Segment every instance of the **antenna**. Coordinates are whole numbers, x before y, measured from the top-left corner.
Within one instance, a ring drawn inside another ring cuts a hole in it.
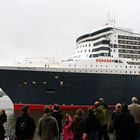
[[[106,25],[113,25],[113,27],[115,27],[115,23],[116,23],[115,19],[111,19],[110,17],[110,13],[108,11],[107,16],[107,20],[105,24]]]

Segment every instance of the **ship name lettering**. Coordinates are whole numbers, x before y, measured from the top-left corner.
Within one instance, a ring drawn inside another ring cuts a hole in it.
[[[96,59],[96,62],[112,62],[112,60],[110,59]]]

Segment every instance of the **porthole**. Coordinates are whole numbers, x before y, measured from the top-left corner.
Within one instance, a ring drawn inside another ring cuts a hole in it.
[[[26,80],[25,82],[23,82],[24,85],[28,85],[27,84]]]
[[[61,87],[65,84],[64,83],[63,81],[60,81],[60,85]]]
[[[45,81],[42,83],[46,85],[48,83]]]
[[[56,75],[56,76],[53,77],[56,79],[58,79],[60,77]]]
[[[31,83],[34,85],[37,83],[34,81]]]

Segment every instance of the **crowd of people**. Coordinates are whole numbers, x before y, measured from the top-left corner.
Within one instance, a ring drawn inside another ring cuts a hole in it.
[[[86,114],[83,109],[79,108],[76,112],[74,116],[68,113],[62,112],[58,104],[55,104],[52,109],[47,105],[44,109],[44,113],[38,121],[36,126],[34,118],[30,116],[29,109],[28,105],[22,108],[22,114],[17,118],[15,126],[15,135],[14,140],[33,140],[35,132],[37,134],[40,140],[104,140],[140,140],[140,106],[136,97],[133,97],[131,105],[117,103],[114,110],[112,112],[105,102],[103,98],[101,98],[95,102],[93,107],[88,108]],[[5,140],[5,130],[3,125],[7,120],[7,116],[4,110],[0,110],[0,140]]]

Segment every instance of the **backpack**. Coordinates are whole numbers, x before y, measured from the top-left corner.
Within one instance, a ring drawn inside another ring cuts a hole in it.
[[[19,124],[19,128],[18,126],[20,132],[25,132],[27,127],[27,122],[20,122]]]

